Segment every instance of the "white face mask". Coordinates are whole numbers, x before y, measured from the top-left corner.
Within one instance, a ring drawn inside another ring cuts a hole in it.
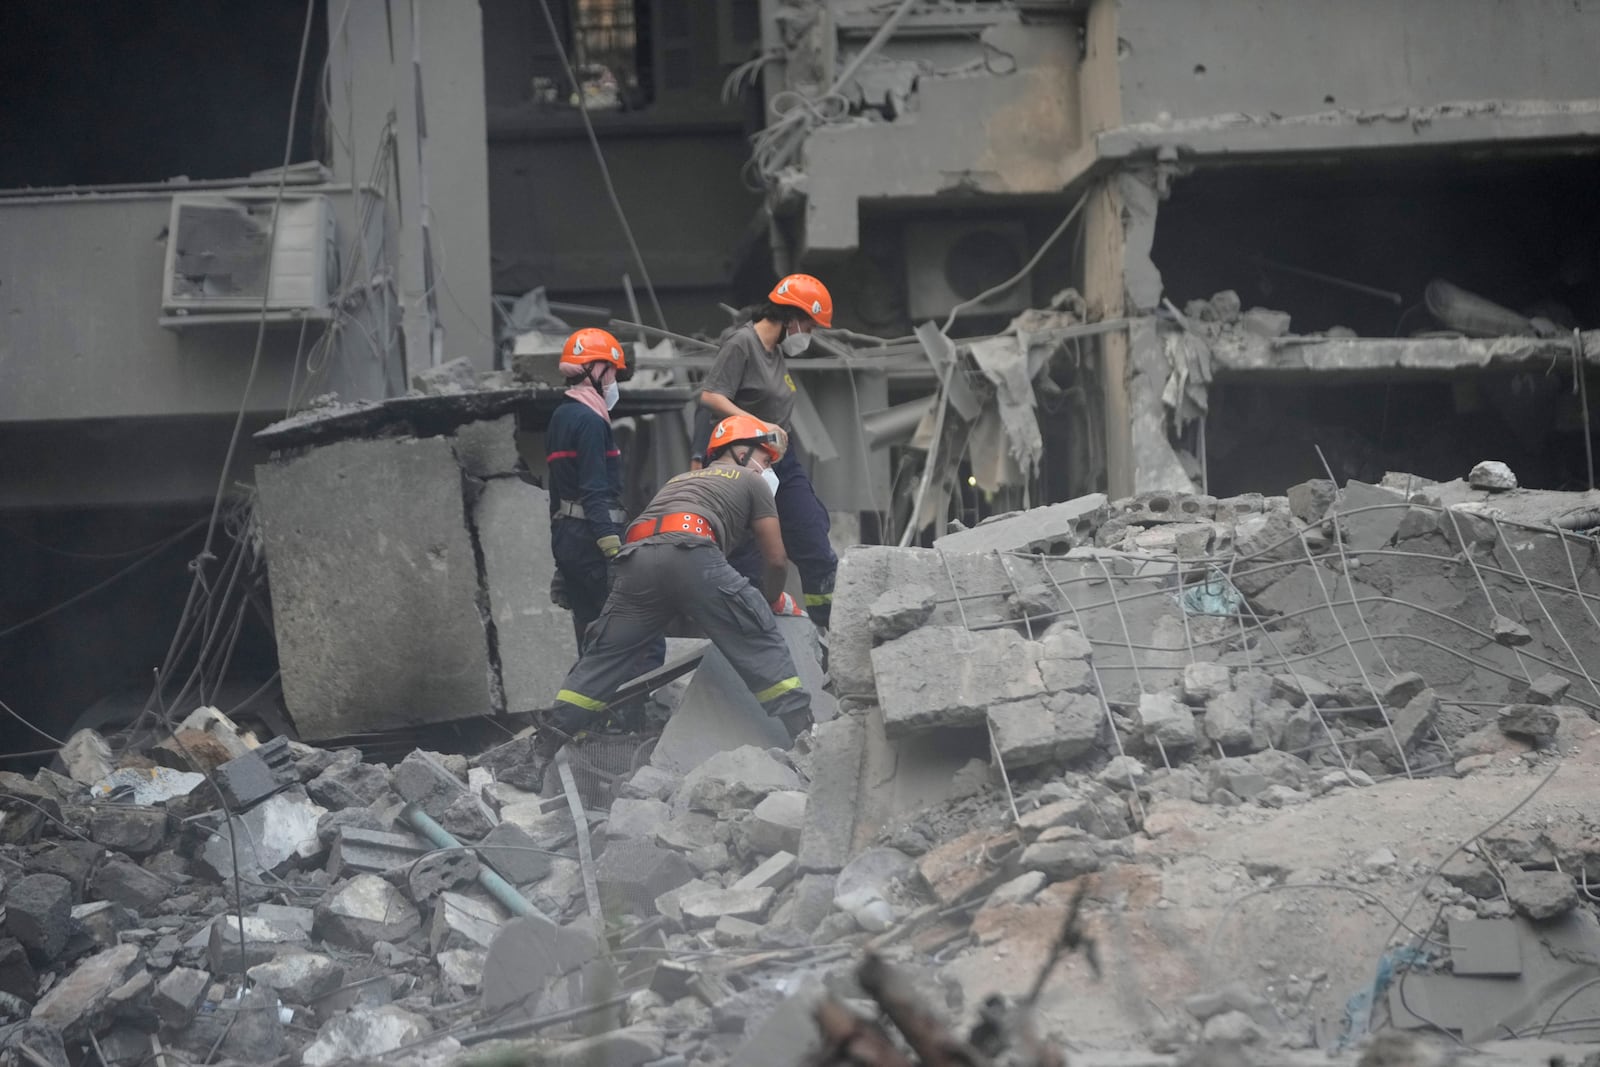
[[[780,343],[780,351],[787,357],[796,357],[807,350],[811,343],[811,334],[802,332],[797,332],[785,336]]]
[[[760,472],[763,481],[775,496],[779,486],[779,478],[775,471],[767,467]]]
[[[603,393],[605,404],[608,411],[614,408],[620,397],[620,390],[617,383],[613,382],[605,386]]]

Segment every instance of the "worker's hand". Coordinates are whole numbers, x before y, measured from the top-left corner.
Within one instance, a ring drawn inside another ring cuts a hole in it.
[[[608,560],[613,558],[621,551],[621,539],[616,535],[607,535],[597,539],[596,543],[602,554]]]
[[[775,615],[782,616],[792,616],[803,617],[806,613],[790,593],[784,592],[770,604]]]
[[[554,572],[549,589],[549,596],[552,603],[557,607],[570,610],[570,603],[567,597],[565,583],[562,573],[558,567]]]

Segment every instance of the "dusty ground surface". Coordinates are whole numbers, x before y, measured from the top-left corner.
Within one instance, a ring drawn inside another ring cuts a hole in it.
[[[1166,799],[1150,809],[1149,832],[1137,841],[1143,862],[1096,874],[1090,929],[1098,942],[1104,977],[1096,982],[1082,957],[1068,957],[1048,984],[1040,1005],[1050,1033],[1085,1047],[1123,1047],[1132,1033],[1156,1033],[1184,1018],[1184,998],[1239,981],[1278,1004],[1287,1025],[1326,1046],[1340,1033],[1346,1000],[1373,976],[1374,968],[1402,914],[1435,867],[1459,844],[1478,834],[1528,796],[1553,769],[1553,777],[1505,826],[1581,825],[1600,817],[1595,775],[1600,762],[1600,725],[1570,735],[1562,753],[1498,756],[1494,764],[1463,778],[1400,779],[1332,793],[1310,803],[1276,810],[1254,807],[1222,808]],[[990,992],[1021,994],[1037,974],[1076,884],[1053,884],[1028,904],[989,909],[975,923],[979,941],[947,964],[972,1001]],[[1411,911],[1407,924],[1420,929],[1431,923],[1439,904],[1424,896]]]

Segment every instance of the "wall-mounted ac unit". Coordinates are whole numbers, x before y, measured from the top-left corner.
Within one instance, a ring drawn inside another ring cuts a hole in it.
[[[1017,274],[1028,258],[1025,229],[1020,222],[940,221],[912,221],[905,226],[905,245],[908,309],[912,322],[943,318],[956,305]],[[1032,289],[1026,278],[1008,290],[968,310],[970,314],[1001,314],[1018,312],[1030,306]]]
[[[319,311],[327,308],[339,274],[336,226],[329,200],[323,195],[287,195],[282,199],[275,235],[271,226],[275,194],[265,193],[179,194],[173,200],[167,240],[163,294],[163,310],[177,313],[253,312],[265,306],[272,311]]]

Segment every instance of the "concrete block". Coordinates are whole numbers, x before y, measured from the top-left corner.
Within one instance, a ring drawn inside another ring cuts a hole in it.
[[[435,907],[429,933],[430,950],[436,954],[451,949],[488,949],[507,918],[505,912],[498,904],[461,893],[444,892],[439,897]]]
[[[113,804],[98,804],[93,807],[90,819],[89,835],[96,844],[135,857],[146,856],[160,849],[166,840],[168,825],[167,812],[162,808],[129,807]]]
[[[177,966],[157,983],[153,997],[153,1006],[163,1025],[172,1030],[179,1030],[187,1026],[195,1017],[212,981],[212,977],[207,971]]]
[[[240,813],[279,791],[299,782],[299,776],[285,737],[277,737],[234,759],[219,765],[213,773],[216,786],[232,812]]]
[[[768,794],[780,790],[798,790],[804,787],[796,772],[764,750],[753,746],[746,746],[716,754],[689,772],[675,801],[675,808],[715,813],[751,808]]]
[[[987,553],[995,551],[1063,555],[1073,547],[1091,543],[1094,532],[1110,515],[1106,495],[1096,493],[1072,500],[991,519],[974,528],[935,538],[935,547],[946,553]]]
[[[436,954],[436,959],[442,980],[465,990],[475,990],[481,987],[487,954],[484,950],[450,949]]]
[[[1209,700],[1232,689],[1232,672],[1226,665],[1208,661],[1199,661],[1185,665],[1183,673],[1183,689],[1185,702],[1197,707],[1205,705]]]
[[[1186,706],[1167,693],[1148,693],[1141,697],[1136,715],[1136,722],[1144,736],[1153,743],[1170,748],[1192,748],[1198,741],[1193,712]]]
[[[339,828],[330,851],[326,869],[335,879],[363,873],[381,874],[408,865],[431,850],[431,846],[414,834],[363,829],[354,825]]]
[[[1225,748],[1242,748],[1251,746],[1253,739],[1254,699],[1243,693],[1228,691],[1213,697],[1207,702],[1203,723],[1206,739]]]
[[[655,910],[655,902],[662,895],[693,880],[696,872],[681,853],[643,841],[613,841],[595,863],[595,875],[607,915],[619,912],[648,916]]]
[[[745,843],[748,851],[764,855],[786,852],[797,852],[804,823],[808,795],[802,791],[782,790],[768,794],[754,808],[745,826]]]
[[[554,568],[551,552],[548,493],[519,479],[501,479],[486,484],[474,507],[473,519],[483,557],[484,578],[496,634],[505,707],[516,712],[547,707],[577,657],[570,613],[550,603],[548,591]]]
[[[1535,921],[1544,921],[1558,918],[1578,906],[1577,887],[1571,875],[1560,871],[1526,871],[1516,868],[1505,871],[1505,889],[1508,900],[1517,912]]]
[[[314,928],[315,912],[310,908],[263,903],[256,906],[254,913],[256,917],[268,920],[281,925],[298,928],[309,938]]]
[[[1539,743],[1547,742],[1555,737],[1561,726],[1561,717],[1553,706],[1528,703],[1508,705],[1497,712],[1496,723],[1501,732],[1509,736],[1523,738]]]
[[[539,847],[532,836],[520,826],[503,821],[488,833],[477,848],[480,857],[511,883],[519,886],[538,881],[551,872],[551,858],[530,850]]]
[[[762,934],[765,928],[760,924],[726,915],[717,920],[713,928],[713,938],[717,944],[726,947],[753,944]]]
[[[1071,838],[1062,840],[1041,841],[1029,846],[1023,853],[1020,862],[1023,869],[1042,873],[1052,881],[1063,881],[1098,871],[1103,863],[1097,848],[1086,838]]]
[[[712,926],[720,919],[726,916],[742,919],[757,920],[764,918],[771,904],[774,892],[770,887],[752,890],[708,889],[684,897],[681,902],[681,909],[685,924],[692,928]]]
[[[70,884],[65,878],[50,874],[33,874],[22,878],[4,889],[5,931],[23,945],[40,963],[53,963],[65,948],[72,932],[71,919],[72,901]]]
[[[1038,695],[1045,691],[1035,651],[1021,635],[1009,630],[968,631],[957,627],[926,627],[873,649],[871,655],[886,732],[890,738],[933,727],[979,725],[989,705]]]
[[[90,957],[77,965],[73,971],[55,984],[33,1008],[30,1018],[33,1022],[52,1026],[69,1042],[85,1041],[95,1020],[117,990],[142,970],[141,950],[134,944],[123,944]]]
[[[307,794],[315,801],[334,811],[373,804],[391,793],[392,784],[388,768],[355,760],[331,765],[307,783]]]
[[[399,890],[377,875],[363,874],[356,877],[321,902],[317,907],[316,933],[323,939],[343,947],[367,953],[377,941],[400,942],[420,928],[421,922],[416,909]]]
[[[741,890],[751,890],[765,888],[780,890],[794,878],[798,870],[798,859],[793,853],[780,851],[768,857],[749,873],[735,881],[730,888]]]
[[[267,799],[243,815],[234,817],[206,839],[199,858],[201,864],[220,880],[232,877],[234,851],[229,842],[230,835],[236,839],[241,874],[258,880],[266,872],[279,872],[292,861],[314,859],[324,851],[317,829],[318,820],[327,810],[309,800],[303,787],[297,785]]]
[[[1059,760],[1071,760],[1088,754],[1097,747],[1106,721],[1104,711],[1097,697],[1071,692],[1056,692],[1044,696],[994,705],[987,711],[988,723],[1006,768],[1021,768]]]
[[[520,456],[516,446],[516,419],[512,414],[497,419],[472,422],[462,425],[450,437],[455,456],[463,472],[475,478],[485,479],[516,474]]]
[[[278,957],[274,960],[251,967],[247,975],[253,983],[271,989],[287,1003],[295,1005],[310,1005],[339,988],[346,978],[344,965],[317,953],[303,952]]]
[[[302,1053],[300,1059],[304,1067],[325,1067],[337,1063],[361,1060],[376,1060],[427,1035],[433,1029],[426,1019],[393,1004],[359,1008],[331,1018],[320,1029],[316,1038]]]
[[[414,750],[393,770],[393,788],[405,801],[417,803],[434,819],[439,819],[451,802],[466,792],[466,784],[432,754],[421,750]]]
[[[137,925],[136,917],[133,911],[125,906],[108,901],[100,901],[72,907],[71,920],[75,927],[75,934],[69,942],[69,953],[76,956],[79,946],[86,946],[86,952],[101,951],[120,943],[120,935],[123,931],[131,929]]]
[[[1337,485],[1330,480],[1318,478],[1291,487],[1287,493],[1291,511],[1297,519],[1308,525],[1320,523],[1337,500]]]
[[[1559,674],[1547,673],[1537,677],[1527,685],[1521,702],[1532,704],[1557,705],[1562,703],[1571,686],[1571,680]]]
[[[1515,920],[1452,920],[1448,923],[1451,960],[1451,973],[1462,976],[1515,977],[1522,973],[1520,926]]]
[[[914,584],[888,589],[874,601],[869,610],[869,627],[874,642],[882,642],[895,639],[924,625],[932,614],[937,601],[934,590],[926,585]]]
[[[143,868],[122,856],[112,856],[96,869],[88,884],[88,893],[98,899],[110,901],[133,910],[143,916],[154,915],[160,911],[174,891],[174,886],[170,881]]]
[[[800,870],[808,872],[838,871],[851,857],[857,810],[859,782],[866,749],[865,734],[861,721],[853,717],[844,717],[814,728],[812,739],[814,748],[813,775],[798,854]]]
[[[264,463],[256,468],[285,700],[302,738],[310,740],[479,715],[492,708],[487,640],[477,604],[479,583],[476,559],[463,512],[461,474],[447,438],[340,441],[291,459]]]
[[[1351,479],[1346,484],[1334,509],[1346,546],[1352,550],[1361,551],[1383,548],[1393,540],[1407,512],[1404,494]]]
[[[300,926],[252,916],[243,917],[243,950],[240,941],[240,920],[236,915],[225,913],[214,918],[207,928],[207,965],[214,974],[234,974],[287,953],[303,951],[309,940],[309,934]]]
[[[508,920],[486,953],[481,990],[483,1012],[511,1020],[533,1019],[555,1010],[606,999],[618,991],[615,972],[601,956],[600,947],[587,921],[564,928],[542,917],[528,916]],[[616,1025],[615,1015],[607,1015],[610,1025]]]
[[[634,839],[652,842],[656,840],[658,834],[671,821],[672,813],[669,805],[663,801],[620,798],[613,803],[606,825],[607,838],[620,839]]]

